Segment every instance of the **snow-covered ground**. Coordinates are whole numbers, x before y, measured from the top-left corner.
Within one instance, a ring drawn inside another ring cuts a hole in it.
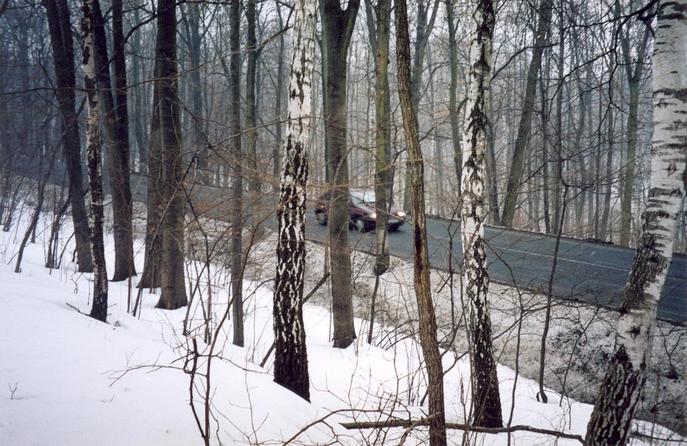
[[[126,283],[110,283],[110,309],[106,325],[77,312],[89,312],[91,295],[90,275],[77,273],[66,252],[62,269],[49,271],[44,267],[48,222],[40,220],[37,243],[27,246],[20,274],[14,273],[15,253],[28,215],[25,211],[22,220],[11,232],[0,232],[0,390],[0,423],[0,445],[190,445],[203,443],[189,404],[190,375],[184,372],[194,337],[202,354],[208,347],[203,341],[203,318],[198,293],[208,296],[207,277],[203,277],[190,312],[190,336],[184,336],[182,328],[187,310],[165,311],[154,309],[158,297],[144,292],[140,319],[127,314],[127,299],[135,300],[137,290]],[[421,418],[424,387],[419,346],[413,338],[392,337],[390,327],[381,327],[374,339],[385,349],[365,343],[366,321],[357,318],[358,340],[345,351],[330,348],[330,315],[326,307],[326,286],[304,308],[311,382],[310,404],[272,382],[270,360],[263,369],[258,365],[272,343],[271,310],[274,242],[269,237],[255,247],[245,282],[246,348],[231,346],[231,321],[226,321],[219,330],[211,371],[210,443],[216,444],[270,444],[366,444],[398,444],[405,429],[348,431],[339,424],[345,421]],[[511,422],[583,435],[592,406],[567,399],[559,405],[559,396],[551,390],[549,405],[536,402],[537,383],[519,376],[512,369],[500,366],[498,371],[505,419]],[[465,358],[456,361],[453,351],[444,355],[447,421],[462,423],[469,408],[469,364]],[[412,288],[406,288],[405,300],[389,283],[384,285],[381,320],[393,325],[400,319],[399,302],[412,315]],[[212,264],[213,330],[226,309],[228,280],[224,269]],[[511,435],[510,444],[576,444],[580,442],[519,431]],[[308,247],[311,256],[308,289],[321,273],[322,248],[314,245]],[[508,435],[470,434],[470,444],[509,444]],[[205,379],[196,374],[194,400],[202,422]],[[661,437],[677,436],[662,428],[638,421],[635,429]],[[426,430],[418,428],[409,435],[405,444],[425,444]],[[449,430],[450,444],[462,444],[464,432]],[[396,284],[408,281],[407,271],[397,264]],[[142,245],[137,241],[137,270],[142,271]],[[207,357],[199,358],[199,370],[204,373]],[[195,277],[196,265],[189,263],[189,274]],[[367,282],[361,279],[358,286],[365,288]],[[72,233],[67,224],[62,234]]]

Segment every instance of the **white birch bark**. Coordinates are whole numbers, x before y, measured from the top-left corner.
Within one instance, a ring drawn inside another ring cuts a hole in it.
[[[93,302],[90,317],[106,322],[108,301],[108,284],[104,252],[103,227],[104,216],[103,205],[101,138],[99,130],[100,108],[96,85],[96,74],[94,52],[93,13],[93,0],[84,0],[82,4],[83,15],[81,24],[82,36],[82,63],[88,108],[86,139],[87,149],[87,159],[91,206],[89,216],[89,228],[90,244],[93,263],[93,281],[94,285]]]
[[[473,423],[478,426],[491,427],[502,427],[502,418],[498,382],[491,338],[491,325],[487,295],[489,281],[484,243],[485,157],[487,144],[488,106],[488,94],[491,80],[492,58],[492,41],[495,22],[495,11],[491,0],[480,0],[473,16],[475,31],[470,51],[469,87],[464,125],[461,194],[461,229],[463,248],[463,281],[464,293],[469,303],[469,315],[472,403]]]
[[[302,310],[305,262],[305,211],[307,175],[307,147],[311,130],[310,122],[317,5],[316,0],[297,0],[295,4],[295,14],[292,63],[289,82],[287,126],[280,185],[280,201],[277,213],[279,227],[277,249],[277,269],[273,310],[275,339],[275,382],[293,391],[304,399],[309,400],[309,380]]]
[[[651,176],[646,209],[642,215],[643,225],[633,264],[625,290],[617,328],[615,351],[588,426],[586,445],[625,444],[629,435],[632,421],[646,377],[657,308],[672,256],[673,244],[681,203],[685,193],[687,146],[687,0],[661,2],[659,7],[655,38],[653,64],[653,133],[651,155]]]

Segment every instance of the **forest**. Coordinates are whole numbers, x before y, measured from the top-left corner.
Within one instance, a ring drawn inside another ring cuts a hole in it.
[[[296,445],[687,445],[687,0],[0,0],[0,387],[0,445]]]

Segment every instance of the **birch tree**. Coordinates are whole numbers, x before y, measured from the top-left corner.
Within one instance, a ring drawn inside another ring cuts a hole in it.
[[[612,444],[625,444],[629,435],[632,421],[646,377],[657,307],[671,261],[675,233],[687,178],[687,137],[685,116],[687,116],[687,7],[687,0],[664,2],[659,5],[653,60],[653,133],[651,155],[651,175],[646,209],[642,215],[643,224],[632,268],[626,286],[617,328],[615,350],[588,425],[586,445]]]
[[[495,11],[491,0],[480,0],[473,15],[476,28],[470,50],[469,87],[464,125],[463,160],[461,191],[461,229],[463,249],[463,280],[464,292],[469,304],[469,315],[472,409],[474,425],[484,427],[502,427],[502,417],[497,374],[491,338],[491,325],[487,295],[489,281],[484,239],[485,157],[487,143],[488,109],[488,96],[491,80],[492,58],[492,41],[495,23]]]
[[[91,206],[89,218],[90,225],[89,230],[93,268],[93,301],[90,316],[106,323],[108,302],[108,283],[104,252],[103,229],[104,213],[103,204],[101,140],[99,130],[100,106],[97,91],[96,68],[94,55],[93,8],[93,0],[84,0],[82,6],[83,15],[81,24],[82,38],[82,63],[84,74],[84,84],[87,94],[88,111],[86,137],[87,145],[87,159]]]
[[[311,111],[317,0],[298,0],[295,5],[294,44],[289,82],[288,105],[288,116],[284,151],[283,170],[280,183],[280,201],[277,211],[279,237],[277,243],[277,270],[273,310],[275,339],[275,362],[274,366],[275,382],[289,389],[309,401],[309,380],[306,345],[302,310],[306,254],[305,249],[305,209],[308,168],[307,157],[307,146],[311,130],[309,123]]]

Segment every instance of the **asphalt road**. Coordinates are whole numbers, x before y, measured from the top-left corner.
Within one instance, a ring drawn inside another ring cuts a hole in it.
[[[634,250],[617,246],[561,237],[557,264],[553,284],[553,294],[559,298],[584,302],[618,310],[622,299],[623,290],[628,277],[634,255]],[[535,291],[547,289],[553,262],[556,238],[541,234],[486,226],[485,232],[488,248],[489,273],[491,281]],[[658,310],[658,319],[683,324],[687,323],[687,255],[675,254],[670,266]],[[431,267],[449,271],[449,246],[452,246],[453,266],[459,265],[462,257],[462,247],[458,222],[429,218],[427,225]],[[400,230],[389,234],[389,254],[402,258],[411,258],[413,249],[409,225],[403,225]],[[349,235],[351,246],[358,250],[374,253],[375,233],[359,233],[352,230]],[[307,219],[306,238],[322,242],[326,241],[327,234],[326,227],[320,226],[310,212]]]
[[[555,277],[553,283],[553,293],[556,298],[579,301],[618,310],[622,301],[622,295],[634,255],[634,250],[617,246],[563,237],[560,243]],[[538,291],[547,289],[553,263],[556,238],[541,234],[486,226],[485,236],[488,242],[489,275],[492,281],[529,290]],[[658,309],[658,319],[687,326],[687,255],[675,254],[672,260]],[[453,265],[459,265],[462,257],[462,244],[460,239],[459,222],[428,218],[428,243],[431,267],[448,271],[449,265],[449,246],[452,246]],[[222,219],[227,215],[224,190],[220,195],[217,188],[201,187],[191,195],[205,203],[210,217]],[[413,249],[410,227],[407,223],[399,231],[388,234],[390,255],[406,259],[411,258]],[[349,234],[351,248],[374,254],[375,232],[361,233],[353,230]],[[318,242],[327,242],[327,228],[318,224],[313,213],[309,210],[306,220],[306,238]],[[145,178],[137,176],[131,179],[136,199],[144,199]],[[276,225],[276,221],[270,218],[268,225]]]

